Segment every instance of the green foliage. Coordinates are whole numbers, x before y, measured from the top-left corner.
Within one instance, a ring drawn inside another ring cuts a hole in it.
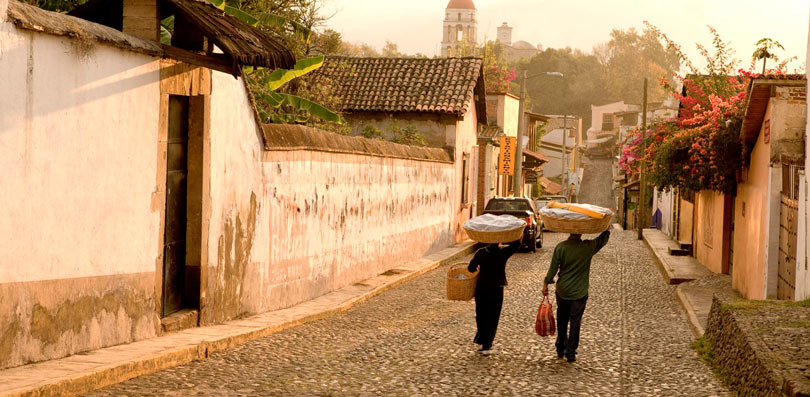
[[[714,348],[712,344],[705,336],[701,336],[701,337],[695,340],[691,345],[692,349],[696,351],[699,357],[708,365],[712,366],[712,363],[714,355]]]
[[[81,5],[87,2],[87,0],[21,0],[21,2],[35,6],[46,10],[64,13],[68,12]]]
[[[425,138],[414,125],[409,125],[402,129],[396,122],[391,125],[391,133],[392,135],[391,142],[407,145],[424,147],[427,146],[427,142]]]
[[[762,38],[756,43],[757,47],[752,56],[752,60],[755,61],[762,60],[763,64],[762,73],[765,74],[766,72],[766,63],[768,59],[773,59],[774,61],[778,61],[778,57],[775,53],[775,49],[779,49],[784,50],[784,47],[780,43],[769,38]]]
[[[275,123],[290,123],[307,124],[311,117],[315,117],[324,123],[334,123],[342,126],[345,122],[340,115],[309,99],[289,93],[278,91],[281,87],[299,77],[305,76],[323,65],[323,55],[311,58],[299,60],[292,70],[279,68],[271,71],[265,68],[244,68],[249,80],[250,86],[256,97],[261,101],[263,106],[259,106],[258,110],[263,120],[269,120]]]
[[[648,28],[641,32],[632,29],[612,31],[610,40],[595,47],[591,54],[569,48],[560,49],[548,48],[530,59],[521,61],[517,66],[517,75],[521,76],[524,69],[529,76],[540,75],[528,81],[528,93],[531,98],[533,111],[546,114],[573,114],[582,118],[586,130],[591,123],[591,105],[599,105],[619,101],[635,104],[642,102],[642,83],[644,76],[655,82],[665,76],[671,76],[681,67],[676,52],[665,47],[657,38],[654,30]],[[649,94],[649,102],[662,101],[668,93],[664,88],[652,87]],[[545,72],[562,72],[565,78],[544,75]]]
[[[362,136],[369,139],[383,139],[383,131],[371,125],[366,125],[361,133],[361,137]]]

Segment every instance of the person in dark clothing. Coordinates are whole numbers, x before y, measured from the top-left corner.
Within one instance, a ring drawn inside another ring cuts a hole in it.
[[[583,315],[588,297],[589,275],[592,257],[608,243],[610,231],[604,231],[595,240],[582,240],[580,234],[571,234],[568,239],[558,244],[553,253],[551,264],[545,278],[542,293],[548,296],[548,285],[554,283],[554,277],[559,273],[556,290],[557,312],[557,337],[555,345],[557,352],[558,358],[566,357],[568,362],[575,362],[580,335],[581,320]],[[567,331],[570,322],[570,333]]]
[[[498,244],[490,244],[478,250],[474,255],[468,266],[469,272],[474,272],[480,268],[476,286],[475,295],[477,331],[473,342],[482,346],[478,352],[484,355],[490,354],[492,345],[499,321],[503,300],[504,288],[507,284],[505,270],[506,262],[520,247],[520,239],[502,247]]]

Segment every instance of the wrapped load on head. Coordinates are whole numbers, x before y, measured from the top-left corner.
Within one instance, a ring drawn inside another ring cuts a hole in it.
[[[551,231],[574,234],[594,234],[601,233],[609,227],[614,213],[609,209],[593,205],[587,204],[560,203],[552,201],[539,210],[545,228]]]
[[[501,215],[486,214],[472,218],[464,223],[464,228],[470,238],[475,241],[491,244],[498,243],[507,243],[521,239],[526,223],[525,221],[510,215]]]

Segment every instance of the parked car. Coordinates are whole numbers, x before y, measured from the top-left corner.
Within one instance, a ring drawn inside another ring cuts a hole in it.
[[[484,214],[503,215],[511,215],[523,220],[527,223],[522,240],[522,246],[526,247],[533,252],[543,244],[542,223],[539,214],[533,202],[529,198],[511,197],[497,197],[489,200],[483,212]]]
[[[554,201],[561,203],[568,203],[566,196],[542,196],[534,200],[535,209],[539,209],[545,207],[549,202]],[[548,230],[543,227],[541,230]],[[538,216],[539,218],[539,213]]]

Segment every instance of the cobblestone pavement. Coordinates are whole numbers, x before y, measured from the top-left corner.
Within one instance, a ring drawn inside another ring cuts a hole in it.
[[[614,232],[609,245],[593,259],[590,296],[583,321],[582,339],[577,362],[571,364],[556,358],[552,338],[542,338],[534,334],[534,321],[540,298],[541,280],[547,270],[551,248],[565,236],[548,233],[545,247],[534,254],[518,253],[507,266],[509,280],[502,317],[494,345],[495,354],[485,357],[477,355],[472,340],[475,330],[473,302],[451,302],[444,299],[445,266],[385,292],[338,315],[287,330],[197,362],[139,378],[95,392],[92,396],[135,395],[228,395],[328,396],[333,395],[505,395],[663,395],[708,396],[729,394],[691,348],[692,334],[673,296],[672,287],[664,284],[646,248],[629,232]]]
[[[613,183],[612,167],[613,161],[610,159],[591,159],[583,157],[585,168],[579,194],[577,198],[579,202],[593,204],[611,209],[616,211],[616,202],[614,192],[612,187]]]

